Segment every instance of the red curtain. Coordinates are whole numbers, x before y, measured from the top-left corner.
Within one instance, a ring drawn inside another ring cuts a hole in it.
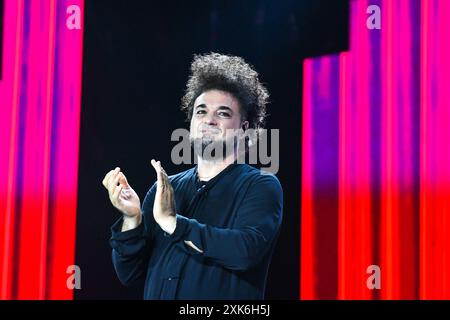
[[[74,264],[75,249],[76,201],[78,166],[79,121],[81,90],[82,29],[70,29],[66,23],[73,11],[66,11],[70,5],[77,5],[83,13],[83,0],[4,0],[4,15],[3,72],[0,84],[0,299],[71,299],[74,292],[67,287],[67,267]]]
[[[377,1],[351,0],[349,52],[304,60],[302,168],[301,283],[301,299],[450,299],[450,218],[450,115],[450,28],[446,25],[450,12],[450,0],[381,0]],[[366,23],[373,13],[371,5],[376,5],[380,9],[381,29],[370,29]],[[379,268],[381,288],[373,288],[366,282],[374,273],[374,266]]]

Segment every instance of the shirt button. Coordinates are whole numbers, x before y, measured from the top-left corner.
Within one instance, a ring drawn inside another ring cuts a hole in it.
[[[173,280],[171,279],[173,278],[168,278],[169,281]]]

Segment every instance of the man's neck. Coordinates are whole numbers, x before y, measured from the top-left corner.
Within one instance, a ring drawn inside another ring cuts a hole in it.
[[[230,155],[223,160],[217,161],[205,160],[198,156],[198,163],[197,174],[200,180],[207,181],[213,178],[235,161],[235,155]]]

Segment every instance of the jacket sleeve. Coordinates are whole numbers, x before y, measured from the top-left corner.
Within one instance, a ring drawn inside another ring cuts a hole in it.
[[[123,217],[119,218],[113,225],[111,229],[112,234],[109,242],[112,248],[112,260],[117,276],[123,285],[131,285],[136,281],[145,277],[151,252],[151,246],[153,238],[155,226],[152,211],[154,199],[156,191],[156,184],[154,184],[147,193],[142,206],[142,221],[140,225],[133,229],[123,232],[121,230],[123,222]]]
[[[262,259],[276,237],[282,219],[283,199],[282,188],[277,178],[272,175],[260,175],[251,185],[237,212],[234,228],[219,228],[200,223],[196,220],[187,218],[181,215],[177,215],[177,223],[175,231],[170,237],[189,254],[201,255],[212,260],[226,268],[233,270],[245,271],[257,264]],[[186,244],[189,240],[198,250]]]

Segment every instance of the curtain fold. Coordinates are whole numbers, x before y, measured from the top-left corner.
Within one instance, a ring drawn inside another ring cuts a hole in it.
[[[303,71],[303,99],[301,267],[300,299],[450,299],[449,257],[450,253],[450,223],[448,218],[450,201],[450,168],[448,143],[450,135],[450,87],[449,50],[450,32],[445,19],[450,15],[450,3],[446,0],[353,0],[350,6],[349,51],[338,54],[305,59]],[[371,4],[380,7],[381,29],[369,29],[366,24],[370,14],[366,10]],[[372,289],[367,282],[373,271],[373,265],[380,268],[381,289]]]
[[[76,204],[81,86],[82,46],[82,30],[68,28],[66,22],[70,15],[66,10],[71,5],[77,5],[83,13],[83,0],[4,0],[4,16],[3,73],[0,82],[0,103],[2,114],[0,120],[0,299],[71,299],[74,293],[67,288],[67,267],[74,264],[75,250]]]

